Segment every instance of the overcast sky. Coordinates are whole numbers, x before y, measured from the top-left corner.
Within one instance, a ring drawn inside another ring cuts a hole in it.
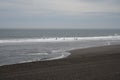
[[[120,0],[0,0],[0,28],[78,28],[82,29],[95,28],[119,28],[120,30]]]

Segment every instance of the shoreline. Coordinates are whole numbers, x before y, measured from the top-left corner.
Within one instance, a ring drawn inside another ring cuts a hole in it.
[[[68,51],[69,52],[71,53],[68,57],[60,59],[47,61],[40,61],[25,63],[9,65],[0,66],[0,80],[37,80],[94,80],[92,79],[99,80],[120,80],[120,45],[111,45],[109,46],[94,47],[90,48],[80,49]]]

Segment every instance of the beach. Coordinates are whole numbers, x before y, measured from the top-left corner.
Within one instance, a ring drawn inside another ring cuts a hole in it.
[[[0,66],[0,80],[120,80],[120,45],[109,45],[111,46],[106,46],[96,47],[90,48],[80,49],[69,51],[71,54],[71,55],[65,58],[56,60],[46,61],[40,61],[25,63],[10,65],[8,65]]]

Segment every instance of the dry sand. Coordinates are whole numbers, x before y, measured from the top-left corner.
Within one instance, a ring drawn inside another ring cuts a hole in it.
[[[1,66],[0,69],[0,80],[120,80],[120,45],[115,45],[111,46],[106,46],[93,48],[74,50],[69,52],[73,53],[68,57],[63,59],[58,60],[46,61],[40,61],[27,63],[4,66]]]

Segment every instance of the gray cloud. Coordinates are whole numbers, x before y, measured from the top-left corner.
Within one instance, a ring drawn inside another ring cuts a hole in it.
[[[64,15],[80,15],[87,12],[116,12],[114,13],[120,12],[120,6],[118,5],[114,5],[113,2],[115,0],[98,0],[100,1],[96,3],[97,0],[94,2],[94,0],[84,0],[86,1],[80,0],[9,0],[5,1],[1,1],[0,4],[0,9],[5,9],[16,10],[20,10],[16,12],[18,12],[22,15],[45,15],[54,13]],[[101,2],[103,3],[100,3]]]
[[[63,26],[63,28],[68,26],[68,28],[74,26],[79,27],[83,26],[87,28],[87,26],[92,26],[90,27],[99,26],[115,26],[120,26],[120,23],[118,22],[120,19],[120,0],[0,0],[0,27],[4,26],[5,27],[10,26],[10,25],[14,27],[19,26],[23,26],[23,28],[26,26],[30,27],[34,27],[36,26],[38,28],[42,26],[46,26],[46,28],[48,27]],[[101,18],[102,17],[104,18]]]

